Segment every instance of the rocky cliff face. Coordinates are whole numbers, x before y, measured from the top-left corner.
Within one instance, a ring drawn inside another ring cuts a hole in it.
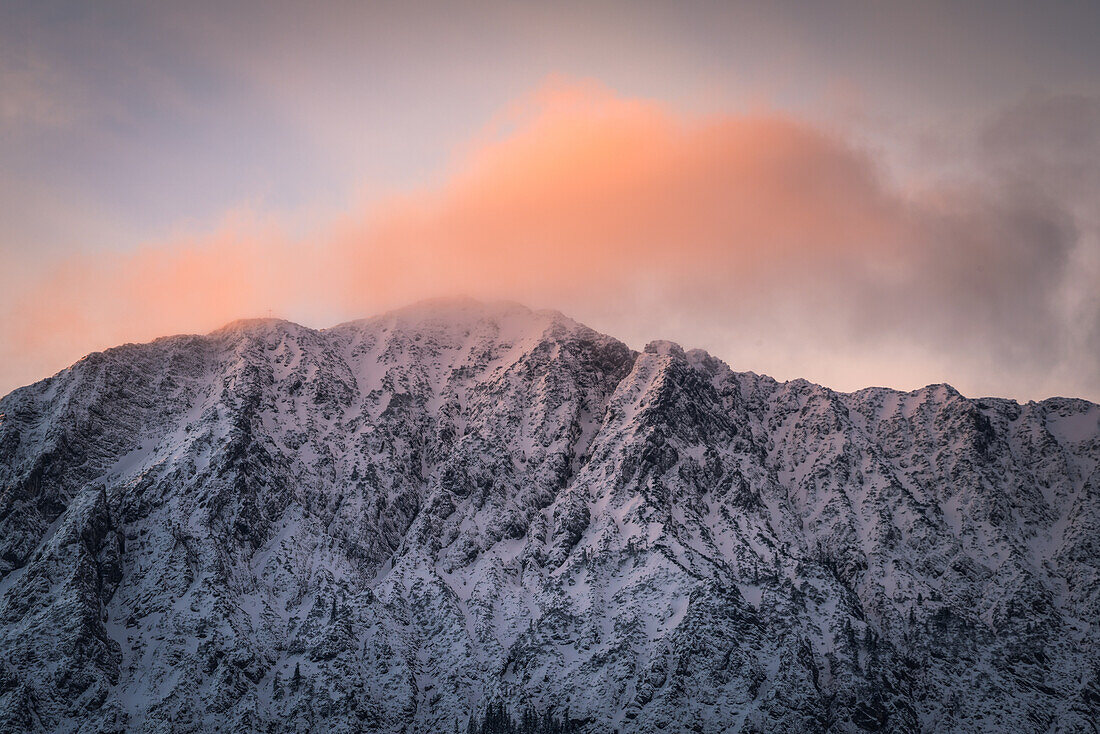
[[[724,731],[1095,731],[1100,711],[1100,405],[1058,398],[1038,403],[967,399],[945,384],[906,393],[877,388],[844,395],[800,380],[787,383],[733,370],[705,353],[658,341],[640,353],[555,313],[468,303],[418,307],[321,331],[274,320],[239,322],[206,336],[181,336],[109,350],[0,400],[0,731],[452,731],[494,700],[585,720],[587,732]]]

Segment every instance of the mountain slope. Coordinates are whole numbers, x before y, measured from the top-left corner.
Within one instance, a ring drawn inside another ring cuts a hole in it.
[[[657,341],[640,353],[555,313],[463,302],[425,305],[319,331],[276,320],[238,322],[204,337],[182,336],[109,350],[0,400],[0,731],[83,731],[451,731],[494,699],[584,719],[589,731],[1093,731],[1100,714],[1100,407],[1080,400],[968,400],[945,384],[907,393],[875,388],[844,395],[801,381],[785,383],[731,369],[705,353]]]

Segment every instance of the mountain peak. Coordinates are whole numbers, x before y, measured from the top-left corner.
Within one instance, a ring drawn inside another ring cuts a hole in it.
[[[271,317],[239,318],[209,333],[213,335],[227,335],[243,333],[253,333],[275,331],[297,330],[308,328],[286,319]]]

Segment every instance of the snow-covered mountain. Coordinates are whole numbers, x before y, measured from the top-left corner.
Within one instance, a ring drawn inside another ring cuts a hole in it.
[[[319,331],[278,320],[240,321],[206,336],[178,336],[93,354],[57,375],[0,399],[0,731],[321,731],[450,732],[496,700],[583,721],[589,732],[862,731],[1096,732],[1100,706],[1100,405],[1058,398],[1035,403],[965,398],[946,384],[906,393],[875,388],[844,395],[802,380],[780,383],[663,341],[639,352],[555,313],[466,302],[424,305]]]

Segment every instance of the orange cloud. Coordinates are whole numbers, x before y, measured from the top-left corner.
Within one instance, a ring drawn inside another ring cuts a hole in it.
[[[806,123],[773,112],[685,117],[654,101],[623,98],[593,83],[575,84],[555,80],[509,107],[477,138],[458,152],[436,187],[392,194],[316,229],[308,239],[291,240],[275,223],[237,217],[209,237],[152,245],[130,255],[78,255],[30,275],[4,299],[0,351],[49,355],[57,368],[92,349],[179,331],[205,331],[231,319],[267,312],[313,322],[356,317],[423,297],[461,293],[557,306],[629,337],[645,333],[638,323],[669,330],[662,334],[721,351],[736,343],[757,344],[739,367],[815,377],[849,388],[892,367],[881,346],[899,343],[908,363],[893,365],[899,380],[916,379],[945,365],[982,369],[967,350],[987,350],[992,361],[1022,344],[1024,352],[1050,348],[1050,290],[1056,287],[1071,238],[1047,204],[966,190],[930,192],[917,198],[900,196],[868,154]],[[0,380],[33,377],[7,368]],[[914,372],[912,354],[931,355]]]
[[[392,273],[406,273],[413,291],[427,283],[519,297],[582,290],[609,282],[620,286],[643,274],[675,273],[686,278],[732,269],[744,274],[798,260],[857,255],[897,244],[901,237],[897,213],[883,197],[872,161],[809,126],[776,115],[683,119],[652,102],[619,98],[596,86],[573,87],[558,83],[541,89],[497,125],[508,130],[464,152],[442,188],[391,199],[341,245],[359,276],[379,272],[389,289],[398,287]]]

